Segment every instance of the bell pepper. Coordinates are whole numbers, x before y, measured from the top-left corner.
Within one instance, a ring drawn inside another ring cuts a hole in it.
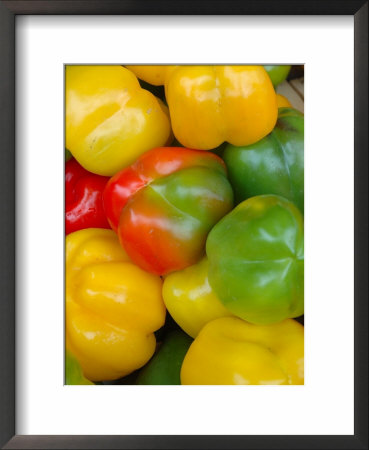
[[[294,202],[303,213],[304,209],[304,115],[298,111],[290,108],[280,108],[277,123],[273,131],[267,136],[258,142],[248,146],[236,147],[232,145],[227,145],[223,155],[224,160],[227,166],[230,181],[232,185],[237,203],[253,196],[265,194],[274,194],[282,196]]]
[[[70,159],[65,166],[65,230],[66,234],[85,228],[110,228],[103,208],[102,197],[102,193],[109,178],[87,172],[75,159]]]
[[[284,96],[280,94],[277,94],[277,101],[278,109],[283,107],[292,108],[292,106],[288,99]]]
[[[165,84],[167,74],[169,73],[174,66],[162,65],[130,65],[126,67],[134,73],[140,79],[155,86],[159,86]],[[291,69],[291,65],[264,65],[263,67],[267,72],[274,86],[279,84],[286,79]]]
[[[102,175],[110,176],[132,163],[143,153],[152,148],[166,144],[171,135],[170,122],[166,106],[151,93],[141,88],[137,79],[132,72],[121,66],[66,66],[66,146],[81,165],[88,171]]]
[[[66,348],[74,354],[81,366],[85,377],[92,381],[114,380],[129,374],[147,363],[154,353],[156,344],[154,331],[163,326],[165,319],[165,306],[162,299],[162,282],[160,277],[147,273],[132,263],[120,245],[117,236],[112,230],[89,228],[69,234],[66,238]]]
[[[207,234],[217,221],[233,207],[233,191],[227,179],[225,165],[219,157],[212,153],[180,148],[164,147],[151,150],[143,155],[131,166],[115,175],[108,183],[103,194],[104,206],[109,222],[114,230],[116,228],[121,243],[134,263],[145,270],[161,275],[185,268],[199,261],[204,254],[205,244]]]
[[[180,385],[180,372],[183,360],[187,351],[193,340],[187,335],[179,330],[170,331],[160,346],[158,351],[144,368],[140,372],[137,379],[136,384],[141,385]]]
[[[177,140],[186,147],[204,150],[216,148],[225,141],[229,142],[235,145],[246,145],[254,143],[268,134],[274,127],[277,117],[277,106],[276,95],[270,78],[262,66],[127,66],[141,78],[152,84],[165,84],[166,99],[169,107],[173,131]]]
[[[82,370],[77,360],[71,353],[72,352],[67,351],[65,357],[65,385],[93,385],[93,383],[83,376]]]
[[[213,149],[226,141],[238,146],[252,144],[267,135],[273,128],[277,119],[277,106],[276,95],[270,79],[262,66],[177,66],[166,76],[165,89],[166,97],[170,113],[173,132],[176,138],[186,147],[204,150]]]
[[[163,288],[163,299],[168,311],[172,317],[183,330],[189,335],[194,338],[196,337],[205,324],[217,318],[232,315],[223,305],[218,298],[209,284],[208,277],[208,261],[206,257],[199,262],[181,271],[174,272],[165,277]]]
[[[65,149],[65,162],[69,161],[72,157],[72,155],[68,149]]]
[[[274,87],[275,86],[276,86],[282,82],[286,79],[291,69],[291,65],[264,65],[264,67],[270,77]]]
[[[304,385],[304,327],[297,322],[291,319],[271,325],[253,325],[237,318],[225,317],[209,322],[201,331],[190,347],[183,361],[181,372],[181,383],[185,385]]]
[[[304,240],[303,217],[294,204],[281,197],[273,195],[264,195],[251,198],[241,203],[214,226],[207,239],[206,250],[209,261],[209,283],[225,307],[235,315],[249,322],[257,324],[269,324],[302,315],[304,310]]]
[[[144,81],[152,85],[157,86],[161,86],[165,84],[166,75],[170,68],[175,66],[161,65],[126,65],[126,67],[134,73],[139,79]]]

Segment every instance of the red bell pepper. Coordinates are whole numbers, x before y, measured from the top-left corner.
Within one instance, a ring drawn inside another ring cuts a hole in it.
[[[72,158],[65,164],[65,231],[66,235],[77,230],[88,228],[110,228],[103,208],[102,199],[102,192],[110,178],[90,173],[84,169],[76,160]]]

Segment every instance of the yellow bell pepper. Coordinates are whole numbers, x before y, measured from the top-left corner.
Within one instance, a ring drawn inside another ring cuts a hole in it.
[[[167,107],[149,91],[142,89],[135,75],[129,70],[121,66],[66,66],[66,146],[81,165],[90,172],[102,175],[111,176],[125,167],[131,164],[143,153],[153,148],[165,145],[171,137],[170,122]]]
[[[276,324],[263,326],[250,324],[240,319],[231,317],[224,317],[208,323],[201,331],[190,347],[183,362],[181,370],[181,384],[194,385],[299,385],[304,384],[304,328],[296,321],[289,319]]]
[[[119,243],[118,238],[112,230],[92,228],[71,233],[66,238],[66,347],[74,354],[81,366],[85,377],[92,381],[111,380],[120,378],[143,366],[153,355],[156,345],[155,337],[153,333],[163,325],[165,320],[165,306],[162,299],[162,282],[160,277],[146,272],[136,266],[131,262]]]
[[[140,79],[146,82],[156,86],[160,86],[165,84],[166,75],[169,69],[175,66],[161,65],[127,65],[126,67],[130,70]]]
[[[237,146],[248,145],[258,141],[272,131],[276,123],[277,117],[277,106],[276,95],[270,78],[262,66],[178,66],[167,75],[165,85],[166,98],[170,112],[173,132],[178,141],[186,147],[206,150],[216,148],[225,141]]]
[[[265,69],[261,66],[127,66],[141,78],[152,84],[165,84],[166,99],[169,107],[173,131],[176,138],[183,146],[196,149],[207,150],[217,147],[225,141],[237,146],[248,145],[256,142],[271,132],[276,123],[278,110],[276,96],[272,83]]]
[[[198,263],[180,271],[174,272],[165,278],[163,286],[163,296],[164,302],[171,316],[184,331],[192,337],[195,338],[206,323],[218,318],[232,315],[222,304],[214,292],[209,284],[208,277],[208,261],[206,257]]]
[[[278,108],[287,107],[292,108],[292,106],[288,99],[284,96],[280,94],[277,94],[277,102]]]

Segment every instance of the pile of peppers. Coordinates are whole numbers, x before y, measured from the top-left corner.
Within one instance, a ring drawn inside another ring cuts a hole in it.
[[[65,144],[66,322],[65,383],[80,385],[111,384],[162,385],[302,385],[304,379],[304,115],[292,107],[288,100],[276,93],[275,87],[288,77],[291,66],[116,66],[66,65],[65,84]]]

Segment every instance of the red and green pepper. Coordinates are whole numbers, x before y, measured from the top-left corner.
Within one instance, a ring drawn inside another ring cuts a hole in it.
[[[200,260],[204,253],[207,234],[219,219],[232,209],[233,201],[232,189],[227,179],[225,166],[222,160],[213,153],[173,147],[164,147],[151,150],[138,159],[134,164],[112,177],[104,192],[104,204],[108,219],[113,229],[117,230],[120,241],[130,257],[136,264],[145,270],[161,275],[190,266]]]

